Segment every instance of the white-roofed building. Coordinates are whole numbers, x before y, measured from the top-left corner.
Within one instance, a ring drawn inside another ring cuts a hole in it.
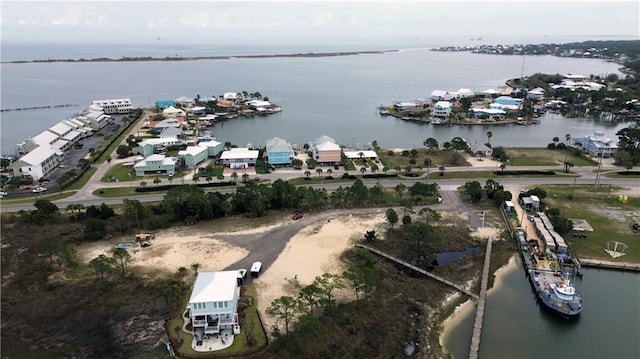
[[[55,150],[49,146],[41,146],[34,149],[11,164],[11,166],[15,177],[24,176],[30,176],[36,181],[46,176],[54,170],[58,165],[62,156],[62,152]]]
[[[232,148],[222,152],[220,158],[224,166],[229,167],[235,169],[247,168],[249,166],[255,166],[259,155],[259,150],[254,150],[247,148]]]
[[[109,114],[123,114],[130,113],[133,109],[131,101],[129,98],[121,98],[119,99],[112,99],[96,100],[92,101],[92,105],[99,106],[104,113]]]
[[[21,144],[20,147],[23,152],[28,153],[34,150],[39,147],[45,147],[49,148],[58,140],[59,136],[52,132],[46,130],[42,132]]]
[[[240,332],[237,312],[237,308],[239,295],[239,290],[237,281],[238,271],[205,272],[198,273],[188,304],[189,314],[195,337],[200,338],[204,335],[209,335],[220,334],[224,329],[232,330],[234,334]]]
[[[174,100],[175,103],[181,105],[181,106],[186,108],[190,108],[195,106],[195,100],[192,98],[186,97],[185,95]]]
[[[172,137],[165,138],[152,138],[146,139],[142,141],[138,144],[138,151],[143,157],[147,157],[153,154],[159,148],[173,145],[183,143],[183,141]]]
[[[465,88],[460,88],[457,92],[458,97],[464,98],[468,97],[472,97],[475,95],[473,91],[471,89]]]
[[[443,118],[449,117],[452,111],[452,107],[450,102],[448,101],[439,101],[434,105],[434,109],[433,116],[436,117],[445,117]]]
[[[223,94],[223,99],[225,100],[232,101],[241,100],[242,98],[242,94],[240,94],[233,92],[228,92]]]
[[[208,159],[208,148],[204,146],[189,146],[184,150],[178,151],[178,156],[181,156],[184,160],[186,167],[191,169]]]
[[[291,166],[293,158],[296,156],[290,143],[278,137],[273,137],[265,142],[266,146],[266,154],[268,163],[273,166]]]
[[[538,100],[543,100],[545,95],[545,91],[542,87],[538,87],[531,90],[527,91],[526,96],[527,99]]]
[[[314,141],[310,143],[310,148],[313,154],[313,158],[319,163],[323,164],[334,165],[340,163],[342,159],[342,150],[340,146],[336,144],[334,139],[328,136],[324,135]]]
[[[222,150],[223,146],[221,142],[218,142],[213,139],[201,140],[199,138],[199,141],[198,146],[207,148],[208,156],[210,157],[214,157],[218,155]]]
[[[457,97],[457,94],[454,92],[452,92],[444,90],[434,90],[430,95],[431,100],[436,101],[448,101],[453,99]]]
[[[579,148],[584,152],[594,157],[614,157],[618,148],[616,141],[610,139],[604,135],[604,132],[596,131],[593,135],[589,135],[582,137],[578,137],[572,140],[573,146]]]
[[[74,129],[63,121],[62,121],[49,128],[49,131],[54,133],[56,134],[60,137],[62,137]]]
[[[61,151],[66,151],[71,145],[72,144],[68,141],[63,139],[57,139],[51,146],[54,150]]]
[[[162,111],[162,115],[165,119],[166,118],[184,117],[186,114],[182,109],[178,109],[172,106],[166,108]]]
[[[99,110],[95,110],[90,107],[83,111],[76,119],[82,121],[93,129],[95,130],[104,128],[108,123],[111,118],[110,116],[106,115],[103,111]]]
[[[361,151],[345,151],[343,152],[345,156],[349,159],[375,159],[378,157],[375,151],[367,150],[363,150]]]
[[[501,109],[502,105],[497,105],[498,108],[471,108],[469,111],[471,115],[477,118],[483,119],[500,120],[504,119],[506,115],[505,111]]]
[[[171,175],[175,173],[175,169],[176,159],[172,157],[167,157],[163,155],[157,154],[153,154],[138,162],[134,165],[134,169],[136,173],[136,176],[152,175],[159,174],[167,174]]]

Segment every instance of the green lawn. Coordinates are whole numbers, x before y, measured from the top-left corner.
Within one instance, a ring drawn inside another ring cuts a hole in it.
[[[428,150],[425,148],[416,148],[417,154],[415,157],[415,163],[414,168],[420,167],[427,168],[424,162],[427,157],[430,157],[432,161],[431,167],[437,169],[440,165],[451,166],[447,163],[454,150],[432,150],[430,156],[428,154]],[[376,152],[384,167],[386,167],[392,170],[399,166],[403,170],[408,166],[412,156],[404,156],[400,153],[389,154],[389,150],[381,150]]]
[[[132,168],[133,167],[126,167],[121,164],[115,164],[110,166],[109,170],[101,180],[103,182],[112,182],[119,181],[117,182],[136,181],[141,180],[145,177],[136,177]]]
[[[93,194],[99,197],[109,198],[127,196],[134,196],[141,195],[149,193],[135,192],[135,187],[120,187],[116,188],[105,188],[99,189],[94,191]]]
[[[640,197],[630,198],[627,204],[618,201],[618,187],[600,186],[597,191],[591,186],[545,186],[549,196],[542,201],[548,206],[559,208],[562,215],[568,218],[584,219],[595,229],[585,238],[576,238],[572,236],[567,237],[570,250],[580,258],[591,258],[614,261],[635,262],[640,262],[640,234],[632,232],[630,227],[633,220],[633,212],[637,213],[640,208]],[[628,247],[626,255],[615,260],[610,257],[604,250],[608,241],[615,241],[625,243]]]
[[[509,156],[511,166],[561,166],[565,161],[573,163],[576,167],[589,166],[595,166],[598,164],[591,159],[583,156],[576,156],[574,150],[552,150],[544,148],[505,148],[508,158]]]

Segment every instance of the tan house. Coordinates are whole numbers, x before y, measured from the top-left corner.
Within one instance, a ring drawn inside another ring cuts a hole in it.
[[[334,142],[336,141],[330,137],[326,136],[321,136],[321,137],[310,143],[310,148],[313,154],[313,158],[320,164],[326,164],[333,165],[341,162],[342,148]]]

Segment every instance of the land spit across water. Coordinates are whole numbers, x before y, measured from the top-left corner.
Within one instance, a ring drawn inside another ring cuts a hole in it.
[[[21,60],[2,62],[0,63],[42,63],[65,62],[71,63],[76,62],[140,62],[163,61],[182,61],[205,60],[225,60],[235,58],[247,59],[258,58],[269,58],[310,57],[324,57],[349,56],[367,54],[380,54],[392,52],[397,52],[400,50],[378,50],[374,51],[359,51],[337,52],[321,52],[317,53],[313,52],[303,53],[277,54],[241,55],[209,56],[177,56],[155,57],[129,57],[113,58],[103,57],[87,59],[82,58],[76,59],[52,59],[30,60]]]

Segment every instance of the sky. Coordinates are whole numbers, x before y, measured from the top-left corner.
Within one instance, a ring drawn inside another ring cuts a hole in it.
[[[250,39],[256,41],[285,41],[331,39],[392,38],[414,38],[444,36],[532,35],[553,36],[578,35],[608,37],[628,36],[636,39],[640,37],[640,1],[523,1],[519,0],[501,1],[305,1],[158,1],[8,1],[0,2],[0,27],[2,43],[132,43],[144,41],[160,41],[190,43],[209,41],[213,38],[233,41]]]

